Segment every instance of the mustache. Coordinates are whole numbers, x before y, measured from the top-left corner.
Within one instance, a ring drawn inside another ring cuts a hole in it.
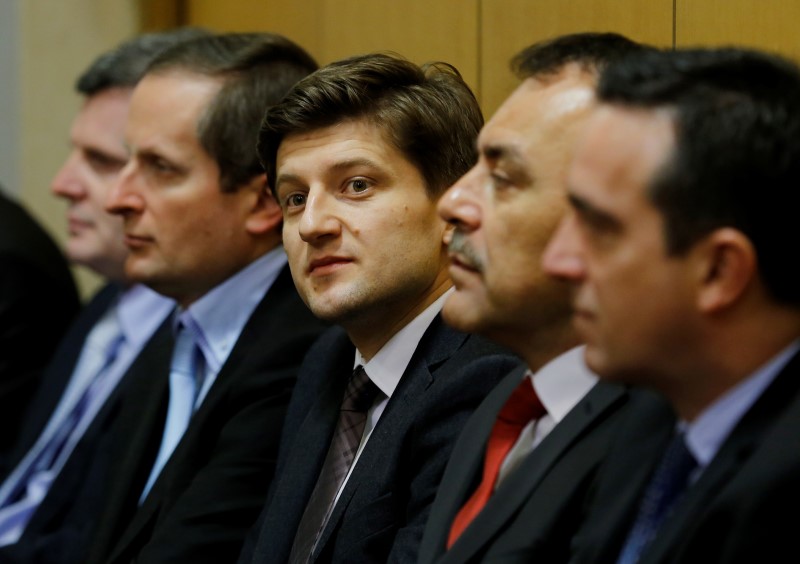
[[[448,250],[450,254],[458,256],[459,261],[480,272],[483,272],[483,263],[481,259],[471,246],[465,234],[457,229],[452,232],[451,240],[448,245]]]

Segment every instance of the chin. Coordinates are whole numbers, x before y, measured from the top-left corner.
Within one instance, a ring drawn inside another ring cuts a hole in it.
[[[445,322],[454,329],[464,332],[475,333],[479,333],[482,326],[482,320],[474,315],[476,310],[468,306],[465,306],[455,299],[458,295],[454,294],[447,299],[442,310],[442,316]]]

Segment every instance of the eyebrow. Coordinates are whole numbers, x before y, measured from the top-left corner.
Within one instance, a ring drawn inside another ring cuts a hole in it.
[[[365,167],[369,168],[380,169],[380,166],[375,162],[369,159],[363,158],[354,158],[335,162],[334,164],[330,166],[329,170],[336,172],[347,170],[357,167]],[[275,189],[278,190],[283,183],[303,184],[302,176],[292,173],[281,173],[277,176]]]
[[[620,221],[609,213],[598,208],[586,199],[576,194],[571,189],[568,193],[568,199],[570,204],[577,214],[586,222],[594,227],[610,231],[618,231],[621,227]]]
[[[529,183],[533,181],[533,176],[528,166],[522,157],[522,153],[516,146],[512,145],[488,144],[481,149],[481,152],[486,159],[493,161],[502,161],[507,164],[507,168],[511,174],[516,175],[525,182]]]

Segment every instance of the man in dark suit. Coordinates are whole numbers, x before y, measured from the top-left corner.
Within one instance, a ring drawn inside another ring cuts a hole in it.
[[[436,202],[442,191],[469,167],[474,158],[474,141],[483,119],[474,96],[452,66],[441,64],[421,68],[399,57],[372,54],[333,63],[302,81],[276,106],[267,111],[259,140],[259,152],[284,215],[283,234],[293,278],[302,297],[317,316],[341,325],[324,334],[307,355],[290,408],[270,498],[240,557],[240,562],[409,562],[415,559],[423,527],[452,443],[470,412],[516,358],[479,339],[445,326],[438,312],[451,287],[443,237],[448,228],[436,213]],[[483,374],[462,378],[462,368],[479,359]]]
[[[132,89],[153,57],[167,47],[203,32],[198,30],[184,29],[138,36],[97,57],[76,81],[76,89],[85,99],[70,129],[71,152],[52,182],[52,193],[68,201],[67,217],[69,230],[65,251],[71,262],[91,269],[109,281],[86,306],[62,340],[27,411],[0,488],[0,562],[35,562],[42,558],[62,562],[82,562],[80,550],[93,523],[98,497],[94,495],[104,461],[102,438],[113,422],[119,398],[127,383],[152,370],[147,362],[157,355],[162,340],[156,332],[174,307],[174,302],[140,285],[132,284],[124,274],[125,249],[121,221],[104,211],[104,202],[128,155],[122,137]],[[65,514],[75,511],[82,517],[66,525]]]
[[[777,562],[797,559],[796,524],[784,511],[800,502],[800,450],[797,437],[800,405],[800,275],[785,250],[796,237],[796,216],[800,201],[800,68],[778,57],[744,49],[711,49],[639,54],[607,68],[597,90],[601,103],[587,125],[569,173],[572,213],[564,220],[545,253],[546,270],[575,284],[575,324],[586,341],[587,363],[606,380],[629,382],[659,393],[633,402],[605,464],[590,511],[575,540],[574,562]]]
[[[473,414],[453,450],[427,524],[420,551],[419,563],[444,562],[512,561],[559,562],[567,558],[571,538],[582,516],[581,506],[628,397],[621,387],[602,384],[584,366],[577,336],[571,326],[568,286],[545,276],[538,260],[566,209],[566,172],[578,133],[592,110],[597,73],[609,62],[643,47],[617,34],[583,33],[558,37],[532,45],[517,55],[511,64],[524,81],[482,129],[478,142],[479,157],[476,165],[443,195],[438,212],[454,227],[449,243],[454,291],[444,304],[443,315],[449,325],[480,334],[513,349],[527,364],[509,373]],[[525,413],[512,425],[507,424],[513,408]],[[509,407],[527,397],[520,407]]]
[[[9,452],[19,432],[27,406],[37,390],[42,370],[50,360],[59,342],[81,307],[76,286],[64,254],[50,236],[23,207],[6,196],[0,186],[0,430],[0,468],[5,466]]]
[[[142,378],[124,399],[119,415],[113,467],[109,471],[105,508],[89,562],[222,562],[234,559],[265,498],[274,467],[282,421],[300,362],[323,326],[302,303],[292,283],[281,242],[281,211],[268,189],[255,149],[255,139],[264,109],[279,100],[294,83],[317,68],[315,62],[302,48],[282,36],[266,33],[213,35],[185,42],[159,55],[133,91],[125,138],[131,156],[107,202],[108,210],[123,217],[128,253],[126,275],[176,300],[179,306],[173,324],[176,340],[169,368]]]

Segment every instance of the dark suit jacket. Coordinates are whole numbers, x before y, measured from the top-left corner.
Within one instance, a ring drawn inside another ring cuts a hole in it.
[[[476,337],[457,332],[446,326],[437,315],[424,335],[349,478],[316,547],[313,562],[415,562],[422,530],[453,443],[470,413],[506,372],[519,363],[519,359]],[[267,504],[240,557],[240,562],[282,563],[288,560],[296,529],[315,484],[335,427],[345,386],[352,371],[355,350],[342,328],[334,328],[325,334],[310,352],[302,369],[288,421],[302,421],[294,434],[288,432],[280,455],[279,470]],[[467,365],[476,360],[481,364],[466,377],[461,374]]]
[[[588,393],[503,482],[480,513],[448,551],[446,545],[451,525],[456,515],[481,482],[486,446],[498,413],[522,378],[526,368],[522,367],[508,375],[471,417],[454,448],[428,521],[420,550],[419,563],[514,562],[564,562],[568,558],[570,540],[583,516],[583,506],[600,461],[606,453],[610,440],[618,430],[620,416],[629,396],[623,388],[603,383],[596,384]]]
[[[324,327],[299,299],[286,266],[279,275],[247,323],[210,390],[141,507],[137,504],[161,441],[168,396],[168,361],[163,370],[143,379],[125,396],[118,423],[121,430],[115,438],[117,450],[106,493],[106,503],[88,562],[139,563],[214,563],[234,561],[263,504],[274,469],[283,418],[302,358]]]
[[[642,555],[640,563],[739,563],[796,561],[798,553],[796,520],[786,515],[785,511],[792,511],[800,501],[800,356],[796,355],[736,426],[699,478],[678,501],[651,544]],[[662,399],[644,396],[633,404],[622,426],[623,430],[602,469],[596,497],[586,521],[576,537],[573,563],[615,562],[635,517],[640,498],[656,465],[660,460],[675,424],[675,416]]]
[[[171,329],[168,318],[151,338],[110,395],[81,438],[17,543],[0,548],[0,562],[26,564],[83,563],[88,543],[97,524],[101,507],[105,503],[102,486],[109,478],[109,467],[115,445],[110,434],[116,423],[122,399],[134,382],[164,370],[164,365],[169,363],[172,346]],[[88,305],[69,331],[47,371],[43,385],[33,404],[15,455],[15,463],[22,458],[33,445],[44,428],[67,384],[80,354],[87,334],[119,294],[119,288],[112,284],[102,289]],[[132,421],[127,432],[133,432],[138,426]]]
[[[39,224],[21,207],[0,193],[0,430],[0,465],[4,465],[18,435],[26,408],[38,388],[41,372],[50,360],[65,332],[80,309],[80,302],[73,278],[65,258],[55,243]]]

